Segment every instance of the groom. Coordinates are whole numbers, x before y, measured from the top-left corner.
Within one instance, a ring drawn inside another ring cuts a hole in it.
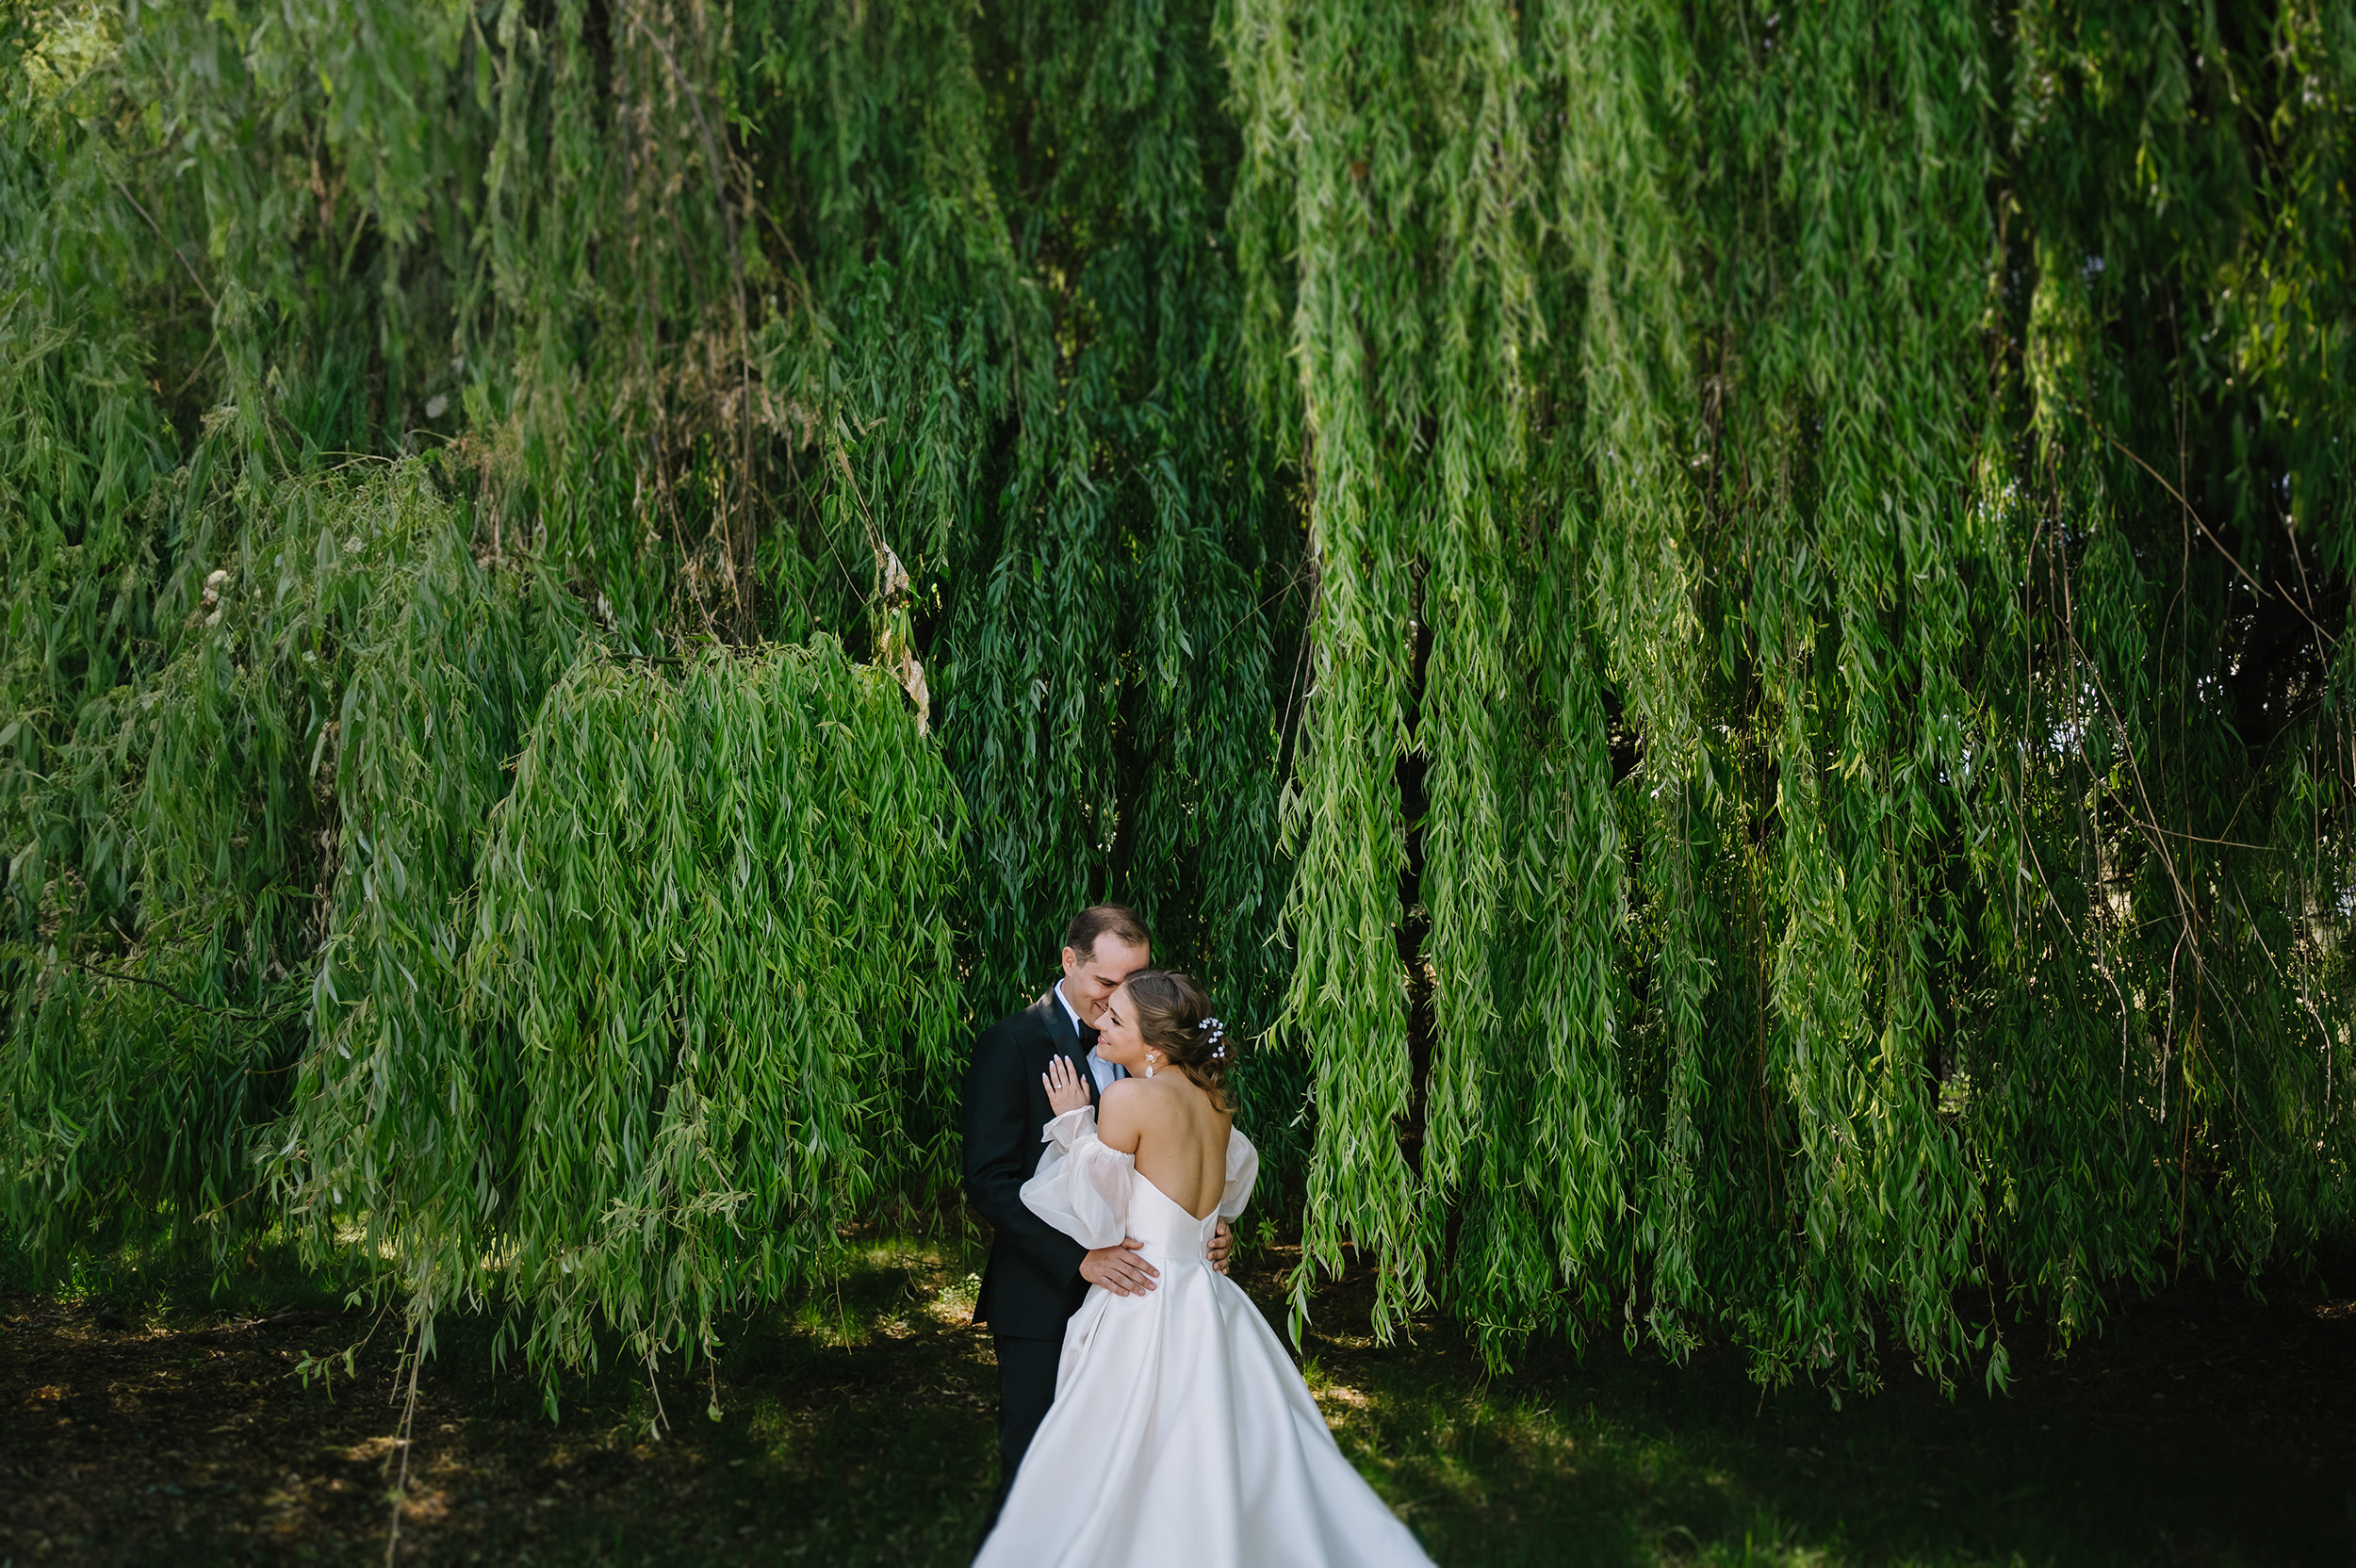
[[[1042,1156],[1044,1126],[1053,1115],[1041,1078],[1054,1055],[1067,1057],[1093,1102],[1123,1070],[1095,1055],[1097,1025],[1112,994],[1131,973],[1150,965],[1150,943],[1144,925],[1131,909],[1108,903],[1083,909],[1066,929],[1060,979],[1031,1006],[990,1026],[975,1041],[965,1080],[963,1112],[965,1186],[972,1208],[990,1223],[994,1233],[973,1320],[991,1329],[1000,1378],[999,1436],[1003,1475],[984,1526],[985,1536],[994,1524],[1020,1462],[1054,1397],[1065,1324],[1093,1283],[1123,1296],[1150,1293],[1158,1270],[1137,1255],[1137,1242],[1090,1250],[1030,1212],[1018,1196]],[[1221,1219],[1209,1254],[1223,1272],[1230,1240],[1229,1225]]]

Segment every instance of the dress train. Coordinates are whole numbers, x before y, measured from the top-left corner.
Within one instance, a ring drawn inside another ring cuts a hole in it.
[[[1093,1286],[1066,1330],[1054,1404],[1034,1439],[975,1568],[1432,1568],[1430,1558],[1341,1453],[1289,1357],[1245,1292],[1209,1265],[1206,1250],[1219,1219],[1241,1215],[1258,1173],[1257,1152],[1239,1131],[1230,1132],[1224,1196],[1213,1215],[1197,1217],[1136,1172],[1133,1157],[1107,1148],[1097,1135],[1093,1109],[1082,1107],[1047,1124],[1049,1147],[1021,1198],[1039,1217],[1093,1249],[1134,1237],[1159,1273],[1154,1291],[1127,1298]]]

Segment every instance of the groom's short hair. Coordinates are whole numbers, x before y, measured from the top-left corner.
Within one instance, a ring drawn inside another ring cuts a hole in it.
[[[1131,907],[1116,904],[1099,904],[1085,908],[1072,919],[1065,933],[1064,945],[1085,957],[1090,956],[1099,939],[1108,934],[1132,946],[1150,947],[1150,939],[1143,922]]]

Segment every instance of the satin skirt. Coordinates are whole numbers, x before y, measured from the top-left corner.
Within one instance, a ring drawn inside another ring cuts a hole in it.
[[[1055,1402],[1027,1451],[1000,1518],[975,1562],[979,1568],[1401,1568],[1431,1563],[1413,1536],[1343,1455],[1278,1338],[1242,1289],[1211,1267],[1202,1252],[1210,1227],[1139,1178],[1131,1205],[1130,1229],[1160,1273],[1156,1290],[1124,1298],[1094,1287],[1066,1329]]]

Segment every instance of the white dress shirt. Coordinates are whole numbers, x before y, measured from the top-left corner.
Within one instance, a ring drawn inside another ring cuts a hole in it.
[[[1085,1058],[1100,1095],[1113,1083],[1126,1076],[1125,1070],[1118,1064],[1105,1061],[1091,1046]],[[1061,982],[1057,980],[1053,992],[1072,1021],[1076,1038],[1082,1026],[1076,1012],[1063,993]]]

